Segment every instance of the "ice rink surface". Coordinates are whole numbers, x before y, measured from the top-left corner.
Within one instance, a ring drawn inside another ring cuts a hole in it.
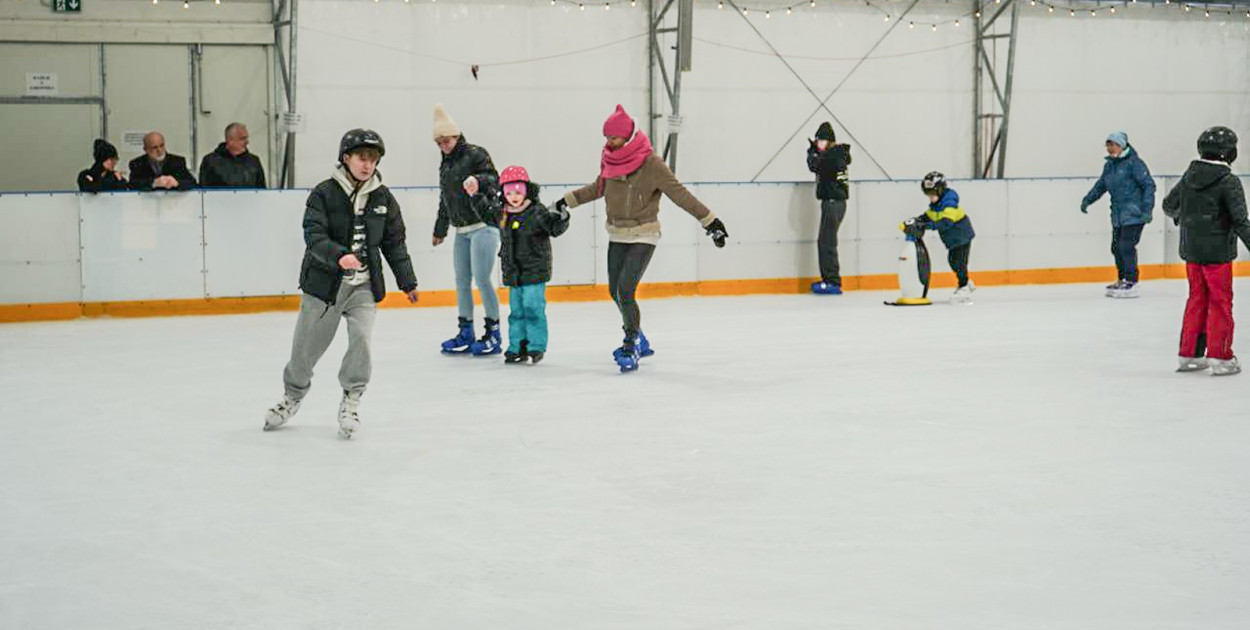
[[[609,353],[620,343],[619,322],[611,302],[550,304],[550,354],[540,366],[503,366],[502,360],[439,356],[438,344],[455,333],[453,309],[383,309],[374,332],[374,379],[361,407],[362,430],[350,443],[336,438],[337,369],[347,336],[342,331],[318,369],[312,392],[287,429],[262,433],[263,411],[278,399],[296,313],[158,319],[0,325],[0,629],[125,629],[804,630],[1241,629],[1250,618],[1250,376],[1173,374],[1185,288],[1183,281],[1144,282],[1141,300],[1109,301],[1099,285],[981,288],[972,307],[886,308],[891,293],[644,300],[644,327],[657,351],[636,374],[619,375]],[[1237,320],[1250,324],[1250,281],[1240,280]],[[1250,356],[1250,336],[1237,343]]]

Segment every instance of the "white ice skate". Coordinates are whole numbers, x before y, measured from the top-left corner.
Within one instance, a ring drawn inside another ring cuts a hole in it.
[[[968,305],[972,304],[972,293],[975,292],[976,288],[975,284],[970,280],[966,286],[957,289],[951,296],[950,301],[953,304],[959,304]]]
[[[267,411],[264,426],[264,431],[269,431],[277,429],[285,425],[290,418],[295,415],[300,406],[300,401],[295,400],[284,394],[282,400]]]
[[[1212,372],[1212,376],[1222,376],[1238,374],[1241,370],[1239,363],[1236,357],[1228,360],[1208,359]]]
[[[338,414],[338,421],[340,428],[339,435],[345,439],[350,439],[353,435],[355,431],[359,429],[360,423],[358,412],[361,394],[345,392],[341,402]]]
[[[1115,297],[1116,292],[1117,292],[1123,288],[1125,283],[1121,278],[1114,283],[1105,287],[1105,295],[1110,298]]]
[[[1137,283],[1124,281],[1118,289],[1112,289],[1107,292],[1109,296],[1116,299],[1134,299],[1140,297]]]
[[[1179,365],[1176,372],[1192,372],[1203,371],[1209,367],[1208,360],[1204,357],[1178,357]]]

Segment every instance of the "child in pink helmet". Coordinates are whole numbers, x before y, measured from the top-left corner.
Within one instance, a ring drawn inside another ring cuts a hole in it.
[[[528,359],[535,364],[542,360],[547,348],[548,336],[545,289],[552,276],[552,253],[550,239],[564,233],[568,226],[569,214],[563,207],[554,212],[549,212],[539,199],[539,186],[531,181],[525,168],[511,165],[502,172],[500,178],[505,200],[500,226],[501,242],[500,253],[503,284],[509,287],[508,347],[505,353],[505,364],[523,363]]]

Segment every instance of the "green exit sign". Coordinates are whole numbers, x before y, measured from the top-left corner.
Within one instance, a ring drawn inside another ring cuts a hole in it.
[[[81,12],[82,4],[82,0],[53,0],[52,6],[54,12]]]

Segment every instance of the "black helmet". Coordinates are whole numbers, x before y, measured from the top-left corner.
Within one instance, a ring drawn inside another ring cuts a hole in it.
[[[926,174],[921,183],[922,191],[928,193],[932,191],[941,194],[946,190],[946,183],[945,176],[940,172],[934,171]]]
[[[385,145],[380,135],[373,131],[368,129],[353,129],[344,134],[340,142],[339,155],[340,162],[342,160],[342,156],[361,147],[371,147],[377,149],[380,157],[385,155]]]
[[[1231,164],[1237,158],[1237,135],[1230,129],[1223,126],[1215,126],[1204,131],[1200,136],[1197,142],[1197,146],[1200,156],[1206,159],[1214,159],[1226,162]]]

